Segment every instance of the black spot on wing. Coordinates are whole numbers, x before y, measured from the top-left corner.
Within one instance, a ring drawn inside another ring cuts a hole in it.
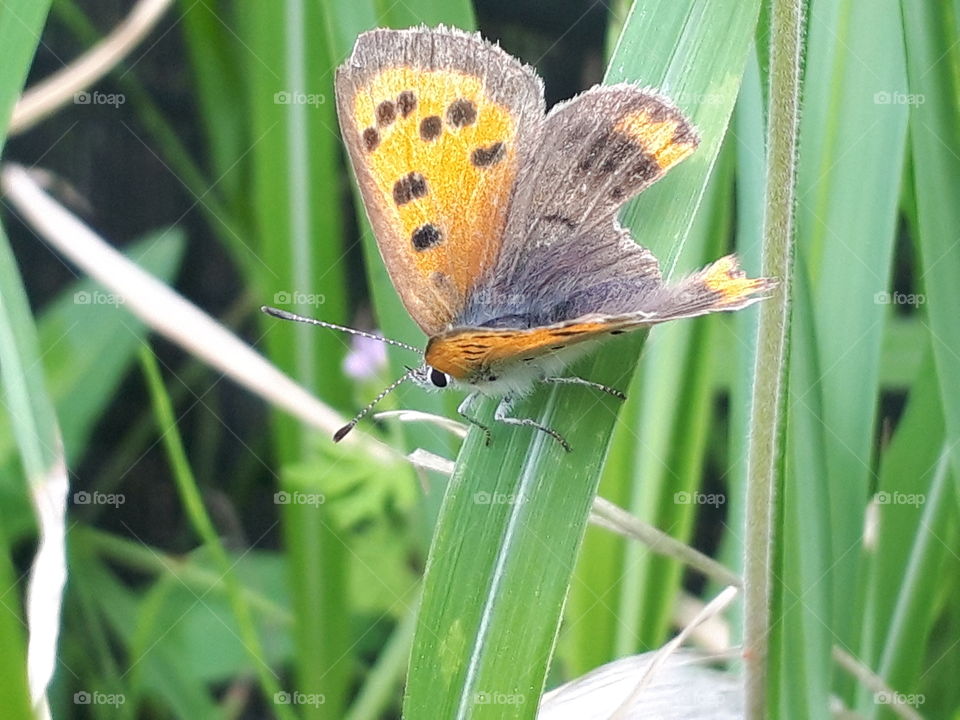
[[[604,153],[609,141],[610,131],[605,131],[601,133],[590,142],[586,150],[580,158],[577,165],[578,170],[585,173],[593,171],[601,163]]]
[[[394,183],[393,194],[393,198],[395,203],[399,206],[403,205],[411,201],[425,196],[428,192],[425,178],[419,173],[411,172]]]
[[[619,133],[616,133],[612,135],[608,145],[605,150],[605,156],[598,169],[601,174],[608,174],[614,172],[633,155],[635,155],[640,149],[638,145],[629,138]]]
[[[396,117],[396,107],[394,103],[388,100],[380,103],[376,109],[376,118],[378,126],[383,127],[392,123]]]
[[[402,117],[406,117],[410,115],[416,107],[417,102],[416,97],[412,91],[406,90],[399,94],[396,105]]]
[[[567,229],[572,230],[576,229],[577,223],[565,216],[558,213],[551,214],[542,216],[542,220],[546,222],[552,222],[564,225]]]
[[[479,167],[487,167],[495,164],[501,160],[505,153],[505,146],[503,142],[496,142],[486,147],[479,147],[473,150],[471,154],[471,161],[474,166]]]
[[[435,115],[422,118],[419,129],[421,138],[425,141],[431,141],[437,138],[440,134],[442,130],[442,123],[440,118]]]
[[[638,157],[631,166],[627,174],[627,181],[631,186],[644,185],[655,179],[662,171],[660,166],[653,156],[641,150],[638,153]]]
[[[442,241],[442,234],[437,227],[428,223],[417,228],[412,234],[411,239],[414,248],[419,251],[424,251],[438,244]]]
[[[447,119],[450,124],[455,127],[462,127],[475,123],[477,116],[477,107],[472,101],[462,98],[451,103],[447,110]]]

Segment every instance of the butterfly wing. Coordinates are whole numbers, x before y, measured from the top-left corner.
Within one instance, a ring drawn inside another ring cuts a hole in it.
[[[636,243],[617,221],[617,212],[624,203],[664,175],[674,165],[695,150],[699,140],[693,127],[670,102],[655,92],[627,84],[592,89],[552,109],[545,121],[541,144],[523,180],[511,213],[503,248],[495,270],[478,296],[508,297],[513,300],[507,313],[502,308],[470,307],[464,319],[474,325],[499,324],[497,313],[521,315],[527,326],[549,324],[593,313],[618,314],[636,307],[635,296],[655,291],[662,284],[657,258]]]
[[[539,140],[544,115],[542,84],[532,70],[477,35],[442,29],[376,30],[360,35],[350,58],[336,73],[336,95],[339,120],[359,186],[386,268],[408,312],[428,336],[438,334],[460,315],[475,285],[488,275],[498,256],[518,175]]]
[[[585,233],[614,224],[619,207],[658,180],[672,167],[693,152],[700,142],[695,129],[671,102],[655,91],[627,84],[597,86],[566,102],[556,105],[547,116],[541,145],[531,168],[532,181],[523,190],[518,207],[523,209],[511,218],[509,241],[524,244],[533,239],[539,244],[554,243],[566,234],[555,231],[560,227]]]
[[[570,346],[676,319],[693,317],[719,311],[732,311],[744,308],[766,297],[776,286],[776,281],[764,278],[747,278],[733,256],[726,256],[673,285],[661,285],[649,293],[641,306],[620,315],[589,314],[565,321],[526,329],[477,327],[452,330],[430,340],[424,357],[427,364],[461,381],[472,382],[502,372],[510,365],[533,361],[547,354],[562,352]]]

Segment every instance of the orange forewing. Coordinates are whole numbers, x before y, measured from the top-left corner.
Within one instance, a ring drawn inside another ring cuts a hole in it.
[[[434,33],[373,31],[360,37],[350,60],[337,72],[337,100],[340,123],[364,201],[386,268],[408,312],[427,335],[434,335],[455,324],[473,289],[488,273],[498,257],[525,145],[543,122],[542,93],[537,76],[498,48],[455,30],[439,30]]]

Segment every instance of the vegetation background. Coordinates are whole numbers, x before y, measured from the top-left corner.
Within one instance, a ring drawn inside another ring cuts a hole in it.
[[[310,425],[230,379],[242,358],[214,337],[195,337],[210,355],[149,331],[133,297],[88,279],[30,216],[15,162],[62,204],[136,264],[218,319],[345,418],[415,359],[399,350],[378,365],[376,353],[329,331],[280,323],[257,312],[262,303],[366,328],[419,345],[424,341],[396,301],[345,166],[333,105],[332,70],[346,57],[359,31],[421,23],[476,28],[534,66],[545,79],[548,105],[597,83],[627,79],[662,88],[696,121],[705,141],[697,154],[636,201],[623,215],[640,243],[652,247],[668,272],[684,273],[735,249],[752,275],[761,272],[770,87],[770,9],[759,0],[5,0],[0,4],[0,116],[8,118],[22,87],[36,86],[146,7],[160,8],[156,26],[107,72],[50,114],[28,121],[14,113],[5,134],[3,234],[0,234],[0,704],[10,717],[28,717],[27,651],[58,644],[47,695],[53,717],[534,718],[541,689],[578,677],[607,661],[660,648],[722,585],[738,581],[749,553],[770,550],[771,618],[767,703],[771,716],[811,718],[845,707],[850,717],[960,717],[960,1],[810,0],[805,6],[802,114],[796,179],[796,235],[780,468],[769,545],[748,542],[744,531],[757,309],[655,329],[648,338],[620,338],[578,367],[580,374],[627,389],[622,408],[581,388],[563,387],[534,396],[517,413],[538,416],[561,430],[575,448],[566,456],[549,438],[498,429],[492,448],[428,422],[364,422],[354,443],[329,442],[328,416]],[[645,542],[586,524],[598,494],[633,514],[624,533],[650,526],[720,561],[735,575],[706,570],[660,539]],[[383,403],[453,417],[457,399],[404,388]],[[743,606],[738,602],[718,618],[725,631],[696,639],[709,652],[740,647]],[[56,557],[58,531],[67,538],[62,619]],[[153,304],[160,316],[190,329],[182,306]],[[46,503],[69,476],[66,515]],[[403,457],[419,447],[419,470]]]

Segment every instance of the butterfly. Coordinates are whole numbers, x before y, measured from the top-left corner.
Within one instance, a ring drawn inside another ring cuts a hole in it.
[[[533,427],[552,436],[569,452],[570,446],[558,432],[534,420],[511,416],[514,403],[540,383],[579,383],[624,399],[618,390],[562,373],[567,366],[606,337],[676,319],[741,309],[767,296],[776,283],[768,278],[747,278],[730,255],[675,283],[664,283],[654,254],[637,244],[617,220],[618,209],[697,148],[697,131],[670,101],[655,91],[630,84],[597,86],[546,112],[542,82],[534,70],[477,35],[442,27],[399,30],[377,29],[359,35],[351,56],[336,72],[336,104],[343,137],[384,264],[404,306],[428,338],[422,364],[409,370],[333,436],[339,442],[382,397],[408,379],[430,388],[469,389],[459,413],[490,436],[490,430],[467,412],[479,395],[501,398],[494,417],[497,422]],[[266,307],[271,315],[362,334],[358,331]],[[365,334],[419,352],[413,346]]]

